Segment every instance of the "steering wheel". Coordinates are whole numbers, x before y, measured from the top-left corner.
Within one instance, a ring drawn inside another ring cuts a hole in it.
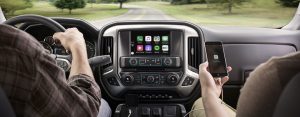
[[[60,24],[57,22],[53,20],[53,19],[38,15],[21,15],[19,16],[18,16],[11,18],[4,22],[4,24],[10,25],[13,26],[17,25],[17,24],[29,22],[42,24],[43,25],[55,31],[56,32],[65,32],[66,29]],[[71,66],[70,62],[71,60],[71,59],[70,55],[61,55],[51,54],[51,56],[55,59],[58,66],[62,68],[66,71],[70,71],[69,70]]]
[[[56,32],[64,32],[66,29],[61,25],[55,21],[53,19],[38,15],[33,15],[29,14],[31,15],[22,15],[11,18],[4,22],[4,24],[8,24],[9,25],[14,26],[21,23],[30,22],[39,23],[43,25],[48,27]]]

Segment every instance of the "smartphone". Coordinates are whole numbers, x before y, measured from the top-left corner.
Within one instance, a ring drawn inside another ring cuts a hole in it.
[[[207,58],[209,64],[208,69],[209,67],[209,72],[211,73],[213,77],[221,77],[228,76],[227,67],[227,65],[224,51],[222,42],[206,42],[205,44],[206,48]]]

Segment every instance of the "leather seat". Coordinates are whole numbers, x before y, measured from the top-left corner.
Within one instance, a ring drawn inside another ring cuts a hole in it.
[[[293,77],[293,78],[288,84],[285,88],[283,92],[280,97],[275,110],[274,113],[273,117],[299,117],[300,115],[299,107],[300,105],[300,92],[299,94],[300,86],[300,73],[297,74],[297,75]]]

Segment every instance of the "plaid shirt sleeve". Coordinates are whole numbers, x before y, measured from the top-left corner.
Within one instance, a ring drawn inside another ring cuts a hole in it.
[[[72,76],[68,79],[66,79],[65,72],[57,66],[54,60],[49,55],[45,49],[32,37],[22,31],[6,26],[0,24],[0,75],[2,76],[0,79],[0,85],[9,99],[17,116],[33,117],[37,117],[41,116],[46,117],[93,117],[97,116],[100,104],[101,95],[99,86],[92,77],[82,74]]]

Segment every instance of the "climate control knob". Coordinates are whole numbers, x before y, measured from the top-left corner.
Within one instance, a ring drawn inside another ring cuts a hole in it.
[[[121,80],[124,85],[133,85],[134,81],[134,80],[133,76],[129,75],[124,75],[121,79]]]
[[[148,76],[146,80],[148,84],[149,83],[153,83],[155,80],[156,79],[152,76]]]
[[[170,85],[176,85],[179,79],[179,76],[175,74],[172,74],[168,76],[167,79],[167,83]]]

